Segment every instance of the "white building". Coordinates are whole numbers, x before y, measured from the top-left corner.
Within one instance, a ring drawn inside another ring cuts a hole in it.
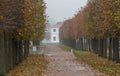
[[[55,43],[59,43],[59,30],[63,23],[62,22],[58,22],[58,23],[54,25],[50,25],[48,29],[48,27],[45,28],[47,28],[46,35],[47,35],[43,41],[43,43]],[[46,41],[47,38],[47,42]]]
[[[62,22],[58,22],[58,23],[51,27],[51,43],[59,43],[60,39],[59,41],[59,30],[63,23]]]

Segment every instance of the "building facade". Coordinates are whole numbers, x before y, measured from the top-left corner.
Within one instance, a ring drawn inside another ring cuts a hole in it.
[[[55,27],[51,28],[51,43],[59,43],[59,28]]]
[[[54,25],[50,25],[50,24],[46,26],[46,32],[44,40],[41,42],[46,43],[59,43],[60,42],[59,37],[59,30],[63,23],[62,22],[58,22],[58,23]]]
[[[59,30],[63,23],[62,22],[58,22],[58,23],[51,27],[51,43],[59,43],[60,42],[59,37]]]

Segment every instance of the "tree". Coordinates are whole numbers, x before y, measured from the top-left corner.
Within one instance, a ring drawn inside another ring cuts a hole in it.
[[[81,41],[83,45],[82,47],[86,48],[87,46],[85,45],[88,45],[90,49],[91,46],[91,50],[96,53],[103,57],[107,57],[108,55],[107,50],[107,46],[109,46],[109,58],[115,60],[115,61],[119,61],[119,38],[118,40],[120,33],[120,0],[88,0],[88,2],[86,6],[76,14],[73,18],[68,20],[64,22],[67,23],[62,26],[61,30],[65,32],[62,32],[63,35],[62,36],[63,39],[67,37],[68,37],[66,41],[69,39],[73,39],[74,41],[78,41],[76,40],[81,39],[80,41]],[[69,28],[69,30],[66,30],[66,28]],[[71,41],[69,41],[68,43],[69,45]],[[109,44],[107,44],[107,41],[109,41]],[[73,35],[68,34],[69,32]],[[86,50],[85,48],[84,50]],[[72,31],[69,31],[70,30]]]
[[[45,4],[43,0],[25,0],[24,3],[23,8],[24,18],[24,22],[22,26],[19,26],[21,27],[17,29],[17,31],[22,38],[22,39],[29,40],[35,40],[42,39],[44,35],[44,29],[46,21],[45,23],[46,19],[45,12]]]

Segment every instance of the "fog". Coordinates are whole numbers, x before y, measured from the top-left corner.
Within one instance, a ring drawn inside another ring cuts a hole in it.
[[[46,4],[47,8],[46,9],[46,13],[48,17],[49,15],[49,19],[52,21],[59,22],[57,21],[62,21],[66,19],[70,18],[74,16],[74,14],[76,14],[79,8],[80,9],[82,7],[83,7],[87,4],[87,0],[44,0]]]

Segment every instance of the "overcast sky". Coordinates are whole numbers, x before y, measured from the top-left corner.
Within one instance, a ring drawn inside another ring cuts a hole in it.
[[[49,17],[49,19],[51,19],[55,21],[56,22],[63,21],[65,17],[65,19],[66,19],[70,18],[74,16],[74,13],[75,15],[78,10],[78,8],[83,7],[86,5],[87,1],[88,0],[45,0],[45,3],[47,3],[46,6],[47,6],[46,13]]]

